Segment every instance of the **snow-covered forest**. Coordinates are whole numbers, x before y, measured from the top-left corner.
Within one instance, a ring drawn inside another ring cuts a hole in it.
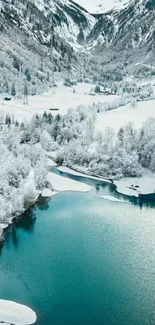
[[[18,216],[23,213],[26,208],[35,201],[38,195],[45,186],[46,174],[46,166],[45,155],[40,144],[36,144],[26,143],[21,144],[20,132],[17,133],[16,126],[14,130],[6,130],[4,140],[0,139],[0,208],[0,221],[3,225],[3,227],[7,226],[14,217]]]
[[[94,127],[97,116],[92,107],[85,109],[87,108],[81,106],[74,110],[69,110],[67,114],[63,116],[57,115],[54,118],[51,113],[47,114],[46,111],[42,116],[36,115],[30,124],[27,125],[22,133],[22,142],[26,142],[34,144],[40,143],[45,150],[56,151],[57,155],[57,163],[62,164],[75,169],[89,172],[89,173],[105,177],[120,178],[130,176],[140,176],[142,172],[142,168],[147,168],[155,172],[155,156],[154,152],[155,146],[154,136],[155,128],[155,118],[150,118],[145,122],[140,130],[136,130],[132,124],[130,123],[116,133],[110,126],[101,132],[96,132]]]

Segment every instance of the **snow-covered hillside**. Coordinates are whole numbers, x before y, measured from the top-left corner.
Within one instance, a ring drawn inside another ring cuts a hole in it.
[[[28,84],[29,92],[33,94],[39,91],[41,94],[53,81],[53,71],[59,74],[62,79],[69,75],[74,75],[79,69],[80,62],[78,55],[86,38],[97,20],[84,9],[80,7],[73,2],[68,0],[33,0],[29,1],[17,0],[1,0],[0,3],[0,92],[11,93],[11,89],[13,82],[17,93],[22,93],[26,81]]]
[[[99,82],[114,81],[119,78],[112,78],[113,75],[118,75],[133,74],[137,77],[144,71],[152,76],[155,72],[154,63],[154,41],[155,37],[154,26],[154,2],[151,0],[114,0],[97,2],[97,1],[87,1],[77,0],[77,4],[74,0],[32,0],[28,1],[18,0],[0,0],[0,93],[4,92],[13,95],[20,94],[24,95],[24,88],[26,82],[29,95],[33,95],[44,92],[61,79],[72,79],[75,84],[78,81],[85,81],[92,82],[94,79]],[[91,14],[84,8],[88,8],[90,12],[97,12],[97,8],[102,11],[107,11],[102,14]]]
[[[151,69],[154,69],[154,56],[155,24],[154,16],[155,4],[154,0],[135,0],[133,1],[129,1],[128,5],[120,10],[114,10],[98,16],[98,19],[88,38],[91,48],[95,49],[98,55],[98,59],[102,59],[102,64],[108,69],[108,65],[114,68],[118,67],[119,70],[127,70],[130,75],[134,74],[137,76],[143,71],[147,73],[150,67],[150,75],[154,74]],[[142,65],[136,65],[142,62]]]
[[[104,0],[91,0],[93,1],[87,0],[75,0],[79,5],[83,6],[87,10],[92,13],[102,13],[115,9],[115,10],[119,10],[127,6],[130,1],[131,3],[131,0]]]

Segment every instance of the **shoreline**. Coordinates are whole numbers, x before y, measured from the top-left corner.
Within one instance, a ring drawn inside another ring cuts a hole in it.
[[[31,202],[25,210],[15,216],[9,216],[8,219],[0,224],[0,244],[4,242],[5,238],[4,237],[5,233],[10,226],[24,213],[31,207],[35,205],[40,197],[47,199],[52,197],[61,192],[70,191],[74,191],[86,193],[92,189],[92,187],[83,182],[72,180],[68,178],[57,174],[49,170],[50,167],[56,167],[60,172],[65,173],[69,175],[77,176],[94,180],[114,185],[117,193],[126,196],[139,198],[138,197],[145,195],[155,194],[155,175],[148,171],[141,177],[137,178],[124,178],[115,181],[110,178],[104,178],[96,175],[92,175],[75,170],[65,166],[58,166],[51,155],[47,155],[47,181],[48,185],[42,191],[37,193],[36,199]]]
[[[57,165],[53,159],[52,159],[50,155],[51,154],[47,155],[47,180],[48,186],[45,187],[42,191],[38,192],[35,199],[29,203],[29,205],[22,211],[14,216],[10,215],[7,220],[1,223],[0,224],[0,244],[3,244],[4,240],[5,233],[9,228],[17,220],[30,208],[37,204],[37,202],[40,196],[41,197],[47,199],[52,197],[53,196],[54,196],[60,192],[71,191],[83,192],[84,193],[90,191],[92,187],[84,183],[78,182],[79,181],[70,180],[62,176],[56,175],[56,174],[49,171],[49,167],[56,167]]]
[[[34,206],[37,202],[42,193],[43,192],[38,192],[38,194],[35,199],[31,202],[29,204],[24,210],[25,211],[21,211],[21,213],[19,213],[14,216],[10,215],[8,218],[8,220],[4,221],[1,223],[0,224],[0,245],[3,244],[4,240],[5,240],[4,236],[5,232],[9,229],[9,227],[15,223],[15,221],[19,219],[20,217],[21,216],[30,208]]]
[[[71,175],[79,176],[84,178],[88,178],[105,182],[112,184],[117,187],[116,188],[117,193],[127,196],[131,196],[138,197],[142,195],[146,195],[155,194],[155,175],[147,170],[141,177],[131,177],[123,178],[119,180],[113,180],[110,178],[101,178],[100,176],[96,176],[80,172],[74,169],[69,168],[64,166],[59,166],[57,169],[61,172],[67,173]]]

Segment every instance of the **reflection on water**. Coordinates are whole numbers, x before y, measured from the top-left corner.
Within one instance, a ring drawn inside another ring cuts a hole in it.
[[[13,224],[7,229],[6,229],[5,233],[7,233],[7,236],[5,236],[5,242],[2,242],[0,245],[0,255],[4,244],[4,243],[7,245],[13,244],[14,248],[17,248],[20,242],[20,238],[18,236],[18,230],[19,228],[24,231],[26,232],[33,233],[34,231],[35,224],[36,220],[36,211],[37,207],[39,210],[48,210],[49,206],[49,202],[48,204],[49,199],[44,198],[40,196],[37,201],[35,205],[28,208],[19,218],[15,219]]]
[[[31,207],[26,211],[25,211],[21,217],[14,221],[14,223],[6,230],[7,236],[5,236],[5,244],[9,246],[12,243],[14,247],[14,248],[18,248],[19,242],[20,244],[20,239],[18,236],[18,230],[19,228],[23,231],[31,233],[33,233],[36,219],[35,212],[36,207]]]

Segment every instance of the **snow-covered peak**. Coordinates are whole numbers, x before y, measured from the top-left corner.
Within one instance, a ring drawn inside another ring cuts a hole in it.
[[[103,13],[112,10],[112,9],[119,10],[127,6],[131,0],[91,0],[93,1],[87,0],[75,0],[78,4],[84,7],[88,12],[93,13]]]

